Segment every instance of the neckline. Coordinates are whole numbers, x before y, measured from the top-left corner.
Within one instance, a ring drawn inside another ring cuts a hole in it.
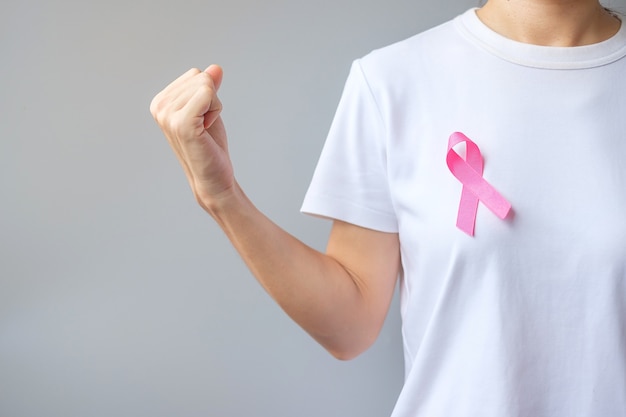
[[[473,8],[455,18],[455,23],[458,29],[466,38],[492,54],[515,64],[531,67],[549,69],[578,69],[591,68],[609,64],[626,56],[626,26],[623,21],[618,32],[609,39],[595,44],[572,47],[543,46],[519,42],[506,37],[494,31],[483,23],[478,17],[476,13],[477,8]]]

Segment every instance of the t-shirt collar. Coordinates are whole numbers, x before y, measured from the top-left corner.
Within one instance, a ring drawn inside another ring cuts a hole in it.
[[[525,66],[549,69],[575,69],[590,68],[605,65],[620,59],[626,56],[626,25],[622,24],[618,32],[610,38],[602,42],[585,46],[569,47],[542,46],[524,43],[510,39],[494,31],[483,23],[478,17],[476,13],[477,8],[473,8],[456,18],[455,23],[461,34],[480,47],[501,58],[514,63]]]

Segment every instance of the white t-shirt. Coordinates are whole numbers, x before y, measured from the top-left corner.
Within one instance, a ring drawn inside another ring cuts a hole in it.
[[[341,220],[376,230],[399,233],[403,271],[400,284],[406,379],[392,417],[626,417],[626,28],[604,43],[568,48],[528,45],[505,38],[483,25],[473,9],[449,22],[401,42],[373,52],[354,63],[302,211]],[[479,202],[473,237],[455,227],[462,185],[446,166],[449,136],[459,130],[479,146],[484,160],[484,177],[512,206],[512,213],[502,221]]]

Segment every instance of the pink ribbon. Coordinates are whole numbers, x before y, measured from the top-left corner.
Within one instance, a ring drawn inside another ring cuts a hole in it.
[[[463,184],[456,226],[469,235],[473,237],[479,200],[501,219],[507,217],[512,205],[491,185],[483,177],[483,157],[477,145],[461,132],[454,132],[449,139],[446,161],[448,166],[453,175]],[[466,145],[466,158],[464,159],[452,148],[463,141]]]

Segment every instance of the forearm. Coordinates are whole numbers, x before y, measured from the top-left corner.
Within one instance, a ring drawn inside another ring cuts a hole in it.
[[[253,206],[234,179],[234,171],[228,153],[226,132],[220,114],[221,104],[216,94],[223,76],[220,66],[211,66],[204,71],[193,69],[182,75],[155,96],[150,106],[151,112],[164,133],[182,166],[196,199],[222,228],[260,283],[290,316],[335,356],[342,358],[353,357],[368,347],[375,339],[382,325],[392,296],[399,265],[399,243],[397,234],[383,233],[338,221],[334,222],[326,255],[307,246],[278,227]]]
[[[368,303],[367,292],[360,288],[358,279],[333,257],[314,250],[280,228],[259,211],[245,195],[239,186],[235,185],[233,190],[210,204],[202,204],[222,228],[253,274],[267,291],[286,312],[293,319],[336,357],[346,358],[354,356],[369,346],[375,338],[381,324]]]

